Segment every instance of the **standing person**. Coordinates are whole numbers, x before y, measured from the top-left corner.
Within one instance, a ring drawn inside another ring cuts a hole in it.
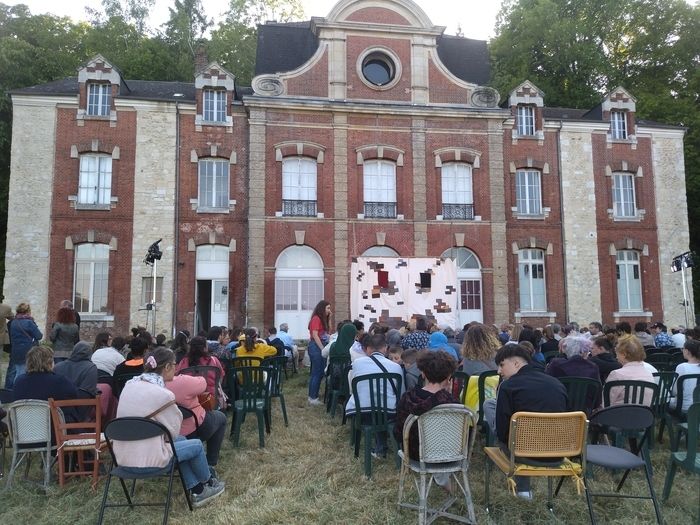
[[[12,309],[9,305],[2,303],[0,306],[0,344],[4,352],[9,354],[11,352],[11,348],[8,327],[8,321],[14,317]],[[14,374],[14,370],[7,369],[7,375]],[[0,299],[0,300],[4,300],[4,298]]]
[[[81,320],[79,313],[74,309],[74,307],[73,302],[69,300],[63,300],[60,305],[60,308],[68,308],[72,310],[74,314],[76,323],[80,328]]]
[[[16,315],[10,324],[9,331],[11,343],[10,366],[5,381],[5,389],[13,389],[15,379],[24,374],[26,370],[26,366],[25,362],[28,351],[42,339],[43,335],[36,324],[31,314],[31,306],[27,303],[20,303],[16,308]],[[11,374],[10,367],[14,367],[14,374]]]
[[[319,391],[325,368],[325,359],[322,355],[322,349],[327,344],[329,337],[329,331],[331,312],[331,306],[329,302],[325,300],[321,300],[314,309],[308,327],[310,335],[308,349],[308,353],[311,364],[311,372],[308,391],[308,401],[309,405],[323,405],[323,402],[319,400]]]
[[[74,345],[79,342],[80,338],[79,333],[79,328],[76,322],[75,313],[73,309],[64,307],[58,309],[56,320],[53,324],[49,335],[49,339],[53,344],[54,362],[58,363],[69,358],[73,350]]]
[[[174,353],[167,347],[156,347],[144,358],[144,373],[127,382],[121,394],[116,417],[144,417],[151,418],[165,426],[173,438],[178,460],[178,466],[186,488],[191,492],[193,506],[198,507],[203,505],[224,492],[225,484],[215,478],[209,468],[202,443],[199,439],[189,439],[179,436],[183,416],[176,405],[175,395],[166,388],[166,383],[173,380],[176,370]],[[117,461],[122,468],[165,468],[172,459],[171,445],[166,442],[163,435],[138,441],[113,441],[113,450]]]

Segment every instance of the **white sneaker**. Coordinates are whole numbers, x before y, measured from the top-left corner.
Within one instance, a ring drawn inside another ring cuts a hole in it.
[[[517,497],[518,497],[525,500],[530,501],[533,499],[532,491],[524,491],[520,492],[517,492]]]
[[[308,404],[312,406],[317,406],[325,404],[318,398],[313,398],[309,397],[308,400]]]
[[[203,506],[223,493],[225,489],[225,484],[219,480],[215,480],[215,482],[211,485],[205,483],[203,491],[199,494],[191,494],[191,501],[194,508]]]

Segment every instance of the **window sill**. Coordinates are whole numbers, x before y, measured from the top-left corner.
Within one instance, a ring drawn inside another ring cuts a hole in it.
[[[544,220],[548,218],[552,209],[548,207],[542,207],[543,212],[539,214],[535,214],[519,213],[516,206],[511,208],[512,214],[513,219],[532,220]]]
[[[216,208],[198,207],[196,210],[197,213],[208,214],[229,214],[230,212],[228,208]]]
[[[219,213],[224,214],[228,214],[233,211],[235,211],[235,207],[238,201],[232,199],[228,201],[230,206],[226,207],[211,207],[199,206],[199,200],[195,198],[190,200],[191,209],[197,213],[212,214]]]
[[[607,209],[609,218],[616,222],[640,222],[644,219],[646,214],[646,210],[642,209],[638,209],[636,215],[630,216],[615,216],[612,209]]]
[[[81,321],[93,322],[108,321],[114,321],[114,315],[109,314],[105,314],[85,313],[79,312]]]
[[[108,211],[113,207],[109,204],[82,204],[76,202],[75,207],[76,210],[99,210]]]
[[[514,315],[517,323],[519,319],[526,318],[548,318],[550,322],[554,322],[556,318],[556,312],[536,311],[523,311],[519,312],[515,312]]]
[[[613,312],[613,318],[624,318],[626,317],[631,318],[635,318],[642,317],[651,319],[653,315],[652,312],[644,311],[623,311],[619,312]]]
[[[197,114],[195,118],[195,124],[196,128],[200,131],[203,126],[215,127],[220,128],[233,128],[233,123],[232,116],[226,116],[226,119],[222,121],[211,121],[205,120],[201,114]]]

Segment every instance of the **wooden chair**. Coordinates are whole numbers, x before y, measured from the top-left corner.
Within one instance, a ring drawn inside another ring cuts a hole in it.
[[[486,508],[489,513],[490,501],[490,474],[492,462],[506,477],[511,490],[515,495],[515,483],[514,476],[537,477],[547,477],[548,485],[547,507],[553,511],[552,478],[561,478],[554,495],[557,495],[565,477],[570,477],[575,481],[578,492],[583,488],[583,478],[586,467],[586,444],[588,423],[585,412],[577,412],[551,413],[517,412],[510,419],[508,451],[496,447],[484,447],[487,457],[485,482]]]
[[[4,476],[5,453],[9,440],[9,424],[7,436],[0,431],[0,478]],[[12,402],[13,396],[12,390],[6,389],[0,389],[0,408],[4,407],[5,411],[8,405]],[[9,417],[8,417],[6,423],[9,423]]]
[[[437,406],[420,416],[410,415],[403,426],[403,450],[398,452],[402,462],[399,484],[398,506],[418,510],[418,525],[428,524],[441,516],[464,523],[476,523],[468,476],[471,454],[474,447],[476,418],[474,414],[462,404],[446,404]],[[448,512],[450,508],[458,499],[451,495],[435,508],[428,507],[429,492],[436,474],[449,474],[453,489],[458,489],[463,497],[467,512],[467,517]],[[418,493],[418,504],[404,502],[404,481],[409,472],[415,474],[414,483]],[[414,460],[409,457],[409,439],[413,425],[418,427],[419,451],[419,460]]]
[[[59,485],[63,487],[67,477],[89,476],[93,475],[92,486],[94,490],[99,478],[100,455],[107,447],[102,431],[100,394],[93,398],[87,399],[59,400],[49,399],[49,404],[56,442],[59,480]],[[64,410],[69,408],[80,409],[88,416],[89,421],[75,422],[68,422],[64,416]],[[77,454],[77,467],[72,464],[72,453]],[[73,468],[66,469],[67,459]],[[92,454],[92,458],[86,458],[86,453]]]

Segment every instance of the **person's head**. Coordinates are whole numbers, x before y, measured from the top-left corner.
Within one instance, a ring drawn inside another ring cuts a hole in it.
[[[630,323],[625,321],[623,321],[616,324],[616,329],[619,335],[623,335],[627,334],[628,335],[632,333],[632,329]]]
[[[164,381],[168,382],[172,380],[175,374],[175,353],[170,349],[163,346],[158,346],[148,352],[144,359],[144,372],[149,373],[154,373],[162,376]]]
[[[387,349],[386,339],[384,334],[374,334],[369,336],[365,339],[366,343],[365,351],[368,355],[377,352],[384,354],[386,355]]]
[[[549,341],[553,340],[554,338],[554,333],[551,325],[546,325],[543,330],[543,334],[545,338]]]
[[[520,323],[516,323],[510,333],[510,340],[513,341],[517,341],[523,328],[523,327]]]
[[[643,322],[638,322],[636,323],[635,324],[634,329],[636,333],[648,333],[647,323]]]
[[[588,326],[589,331],[592,336],[596,336],[602,333],[602,325],[600,322],[594,321],[595,322],[590,322]]]
[[[385,335],[387,342],[388,346],[400,346],[402,338],[400,331],[396,329],[389,329]]]
[[[539,341],[538,340],[533,329],[529,327],[525,328],[525,326],[521,331],[518,337],[518,342],[529,341],[533,346],[535,349]]]
[[[106,332],[98,333],[95,339],[93,350],[97,350],[101,348],[109,347],[111,344],[112,338],[110,334]]]
[[[603,336],[598,336],[591,340],[592,345],[591,348],[591,352],[593,356],[599,355],[603,353],[611,353],[613,349],[613,345],[607,337]]]
[[[190,340],[189,345],[189,350],[187,355],[189,366],[197,366],[202,358],[208,356],[208,350],[207,341],[204,337],[196,336]]]
[[[244,339],[243,346],[247,352],[253,352],[255,345],[257,337],[257,331],[254,327],[244,329],[243,334]]]
[[[427,331],[428,326],[427,321],[424,317],[418,317],[416,320],[416,330],[421,331]]]
[[[388,348],[387,358],[394,362],[398,364],[402,364],[402,355],[403,349],[399,346],[392,346]]]
[[[59,308],[56,317],[56,322],[63,324],[75,324],[76,320],[75,311],[71,308]]]
[[[132,339],[129,346],[130,346],[131,354],[134,357],[143,357],[149,345],[148,342],[139,336]]]
[[[579,337],[567,337],[563,347],[563,354],[564,352],[568,359],[576,356],[587,356],[591,351],[591,342],[589,338],[577,336]]]
[[[619,337],[616,348],[616,352],[618,361],[623,364],[630,362],[640,362],[644,360],[646,356],[643,346],[636,336],[624,335]]]
[[[480,324],[475,324],[469,327],[464,337],[461,349],[461,354],[465,359],[475,361],[489,362],[493,360],[496,352],[501,344],[497,336],[490,327]]]
[[[448,353],[441,351],[436,352],[421,352],[416,361],[417,366],[427,383],[436,384],[443,384],[451,378],[456,369],[457,365],[456,361]]]
[[[117,336],[113,338],[112,343],[112,347],[119,351],[123,349],[126,344],[126,339],[121,336]]]
[[[353,320],[352,322],[355,327],[357,331],[357,333],[363,333],[364,331],[364,324],[362,321],[355,319],[357,320]]]
[[[508,344],[501,347],[496,354],[495,361],[498,368],[498,374],[504,379],[508,379],[514,375],[524,366],[530,364],[532,360],[529,352],[519,344]]]
[[[190,333],[186,330],[180,330],[176,335],[171,345],[171,349],[175,350],[178,349],[186,349],[189,339]]]
[[[164,346],[166,340],[166,336],[163,334],[158,334],[155,339],[156,339],[156,345],[159,346]]]
[[[527,350],[531,357],[534,356],[535,352],[535,348],[533,344],[529,341],[525,340],[520,342],[519,343],[520,346]]]
[[[557,323],[553,323],[549,326],[551,326],[552,331],[555,336],[560,334],[561,330],[561,325]]]
[[[28,374],[32,373],[51,372],[54,364],[53,357],[53,350],[46,346],[33,346],[28,352],[26,356],[26,370]]]
[[[269,328],[268,329],[268,334],[270,338],[270,339],[274,339],[277,335],[277,330],[274,326]]]
[[[280,326],[280,331],[284,332],[288,332],[289,329],[288,324],[289,323],[282,323]]]
[[[696,362],[700,361],[700,341],[692,339],[686,339],[683,348],[683,354],[686,360]]]
[[[213,341],[217,341],[221,338],[222,332],[221,328],[218,326],[212,326],[207,332],[207,340]]]
[[[650,326],[651,329],[654,334],[658,334],[662,332],[667,332],[667,327],[661,322],[656,322]]]
[[[30,314],[31,312],[31,308],[29,304],[24,302],[18,304],[15,310],[17,315],[18,314]]]
[[[445,327],[443,330],[444,335],[447,337],[448,341],[455,338],[455,332],[452,328],[448,326],[449,327]]]
[[[408,348],[401,353],[401,358],[403,365],[407,368],[415,364],[419,354],[419,350],[415,348]]]
[[[509,323],[502,323],[500,327],[501,332],[503,332],[510,333],[513,328],[513,325]]]

